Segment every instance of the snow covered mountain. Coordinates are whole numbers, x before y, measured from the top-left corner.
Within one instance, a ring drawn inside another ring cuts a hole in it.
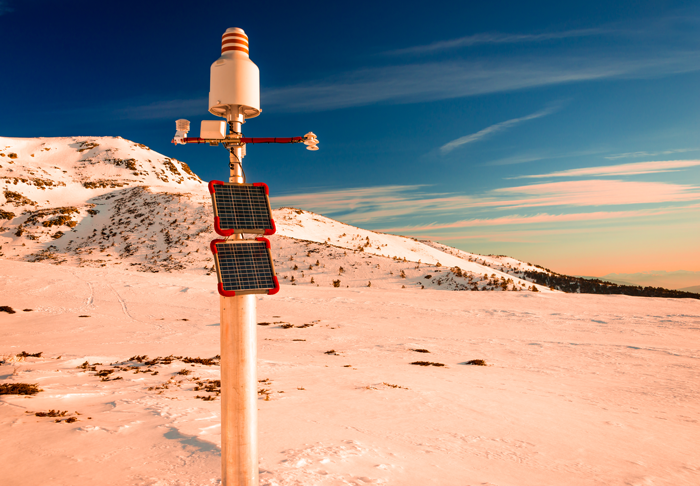
[[[205,184],[185,163],[152,151],[144,145],[117,137],[66,137],[62,138],[0,138],[0,256],[10,260],[53,263],[84,267],[118,266],[135,271],[213,273],[213,260],[207,245],[215,237],[210,197]],[[273,211],[278,233],[271,237],[277,272],[283,284],[327,286],[335,283],[344,287],[412,288],[434,288],[450,290],[549,290],[523,277],[525,271],[542,271],[536,267],[511,258],[476,255],[432,242],[363,230],[301,209],[281,208]]]

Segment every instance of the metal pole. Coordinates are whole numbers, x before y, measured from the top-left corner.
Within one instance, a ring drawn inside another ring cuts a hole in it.
[[[256,295],[243,295],[232,297],[220,296],[221,366],[221,428],[222,486],[259,486],[257,398],[257,342]],[[230,164],[230,183],[245,183],[242,167],[242,159],[245,154],[245,147],[231,147]],[[242,115],[227,118],[232,131],[240,132],[240,127],[244,120]],[[242,240],[242,234],[235,237]]]
[[[220,296],[221,316],[221,411],[222,427],[221,431],[222,443],[221,451],[222,459],[222,486],[258,486],[257,405],[257,384],[256,361],[257,356],[256,329],[256,306],[255,295],[242,295],[244,296],[226,297]]]

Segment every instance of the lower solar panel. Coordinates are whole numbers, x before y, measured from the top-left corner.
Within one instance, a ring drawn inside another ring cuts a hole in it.
[[[217,270],[219,293],[224,296],[230,296],[250,294],[276,294],[279,290],[279,284],[274,270],[269,241],[263,237],[255,240],[236,240],[228,241],[221,239],[214,240],[210,244]]]

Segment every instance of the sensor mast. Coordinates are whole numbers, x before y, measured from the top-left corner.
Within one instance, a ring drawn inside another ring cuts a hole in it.
[[[258,486],[257,371],[257,338],[256,293],[222,291],[223,285],[219,285],[221,321],[221,423],[222,486]],[[228,28],[222,37],[221,56],[211,66],[209,101],[209,113],[224,120],[202,120],[199,138],[187,138],[191,123],[183,119],[176,121],[176,133],[172,142],[176,144],[205,143],[214,146],[221,144],[229,151],[230,184],[246,184],[242,166],[247,144],[266,143],[303,143],[309,151],[317,151],[319,141],[311,131],[302,137],[278,138],[243,138],[242,126],[247,119],[260,116],[260,99],[259,68],[249,59],[249,40],[242,28]],[[252,248],[256,242],[250,241],[235,243],[228,240],[246,240],[240,228],[234,228],[228,239],[212,241],[212,251],[216,254],[225,251],[232,254]],[[217,260],[218,281],[223,283],[223,272],[238,272],[234,264],[223,265]],[[268,265],[259,268],[271,268],[275,288],[265,290],[269,294],[276,293],[279,289],[270,255]],[[259,233],[262,228],[242,228]]]

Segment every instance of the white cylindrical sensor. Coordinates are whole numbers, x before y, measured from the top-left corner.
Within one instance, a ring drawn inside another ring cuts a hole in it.
[[[240,114],[247,118],[252,118],[260,115],[260,92],[259,69],[249,58],[249,49],[248,38],[242,28],[228,28],[222,37],[222,46],[221,57],[211,65],[211,71],[209,101],[209,110],[213,115],[223,117],[230,121]]]

